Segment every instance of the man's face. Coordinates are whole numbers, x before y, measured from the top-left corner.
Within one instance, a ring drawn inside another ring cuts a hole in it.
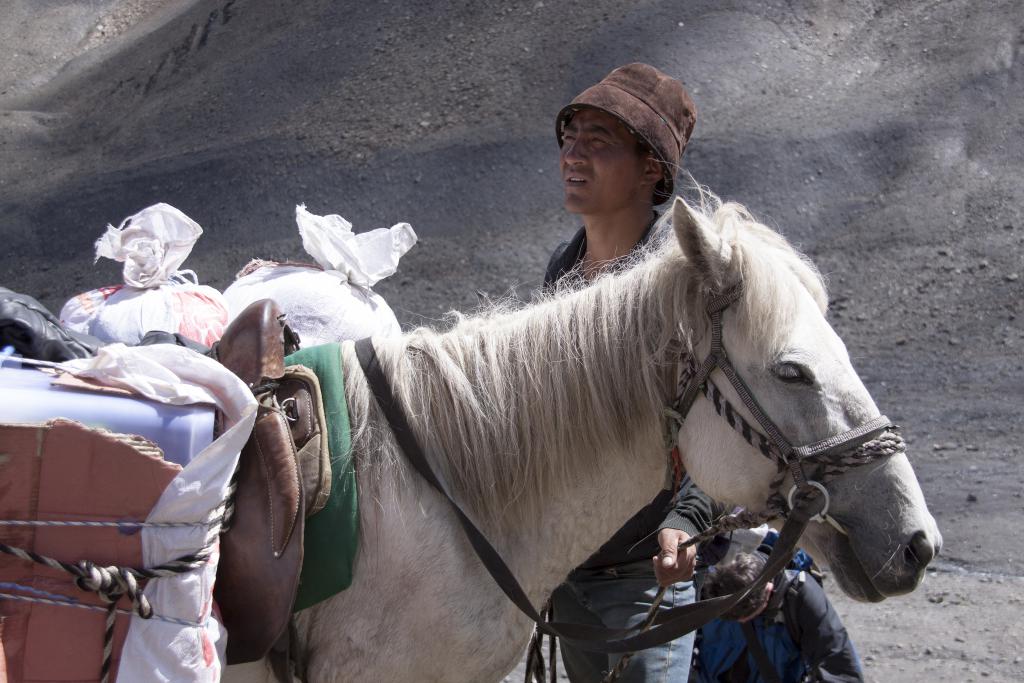
[[[604,112],[592,109],[583,109],[575,114],[566,126],[560,151],[560,167],[564,191],[564,206],[569,212],[585,215],[597,215],[611,213],[638,202],[651,203],[654,185],[660,177],[660,170],[653,156],[639,152],[637,140],[617,118]]]

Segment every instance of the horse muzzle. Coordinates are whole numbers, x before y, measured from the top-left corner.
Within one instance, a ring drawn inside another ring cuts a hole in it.
[[[860,524],[849,524],[849,534],[842,534],[826,524],[816,525],[807,531],[804,540],[814,556],[822,558],[831,570],[840,588],[854,599],[870,602],[878,602],[887,598],[912,592],[922,581],[927,567],[941,551],[942,537],[934,523],[927,528],[920,528],[901,535]],[[879,539],[891,538],[895,543],[880,544]]]

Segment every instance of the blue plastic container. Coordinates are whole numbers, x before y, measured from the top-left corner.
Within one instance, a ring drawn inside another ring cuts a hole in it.
[[[204,405],[172,406],[137,397],[120,396],[90,391],[70,389],[53,385],[51,375],[30,367],[8,367],[0,364],[0,423],[40,424],[54,418],[67,418],[92,427],[102,428],[114,432],[139,435],[151,440],[163,450],[165,459],[185,466],[198,453],[213,441],[214,407]]]

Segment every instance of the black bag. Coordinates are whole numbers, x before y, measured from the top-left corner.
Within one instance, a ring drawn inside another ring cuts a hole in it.
[[[0,287],[0,348],[10,345],[23,357],[38,360],[57,362],[94,356],[98,348],[105,344],[91,336],[67,330],[54,315],[34,298]]]

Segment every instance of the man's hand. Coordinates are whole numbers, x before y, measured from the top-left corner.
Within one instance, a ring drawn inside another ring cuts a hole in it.
[[[659,531],[658,539],[661,552],[653,558],[655,575],[660,586],[668,586],[674,583],[692,579],[696,561],[696,545],[691,545],[681,550],[677,549],[679,544],[689,539],[689,534],[680,530],[666,528]]]

